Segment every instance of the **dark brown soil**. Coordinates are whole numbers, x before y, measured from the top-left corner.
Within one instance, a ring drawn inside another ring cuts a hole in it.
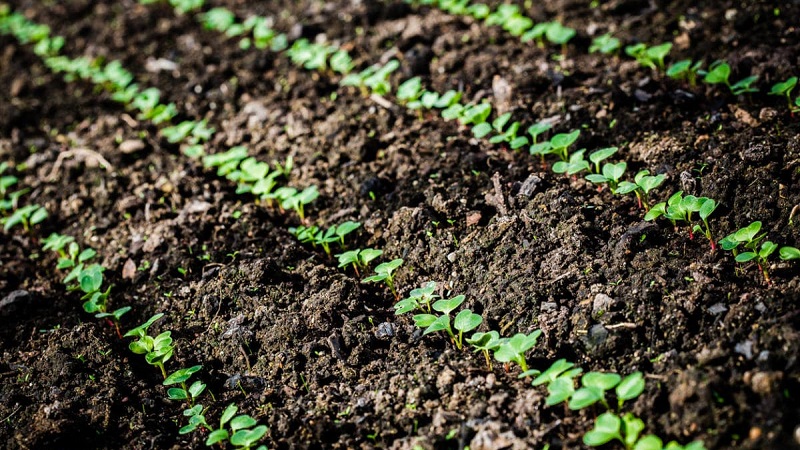
[[[131,352],[108,325],[82,312],[78,294],[65,293],[53,254],[41,252],[40,238],[58,231],[98,250],[113,286],[113,303],[134,308],[123,320],[127,329],[162,311],[167,316],[154,328],[173,331],[177,365],[203,364],[202,377],[215,397],[204,401],[212,421],[231,401],[269,427],[266,445],[276,448],[579,448],[598,411],[544,407],[546,393],[499,366],[489,373],[480,354],[456,351],[444,337],[421,335],[409,317],[394,317],[391,293],[340,269],[321,252],[300,244],[286,229],[298,224],[296,217],[260,206],[159,138],[155,126],[140,122],[88,83],[67,83],[49,72],[30,48],[0,35],[0,157],[18,168],[21,185],[32,189],[26,199],[46,207],[51,215],[31,236],[15,229],[0,238],[0,441],[8,448],[202,448],[202,434],[179,435],[182,406],[166,399],[159,372]],[[382,247],[385,259],[404,258],[396,282],[402,295],[430,280],[440,281],[441,293],[466,294],[468,307],[484,316],[483,329],[544,333],[528,361],[536,369],[564,356],[588,370],[644,371],[649,387],[631,409],[665,440],[703,440],[708,448],[793,448],[800,423],[800,279],[797,266],[774,259],[767,285],[754,265],[738,270],[729,252],[710,252],[707,243],[664,225],[644,223],[636,202],[543,169],[536,158],[473,139],[468,131],[432,115],[421,120],[401,107],[387,109],[329,76],[295,68],[284,55],[245,50],[163,5],[143,6],[131,1],[17,2],[11,6],[67,39],[63,53],[119,59],[143,85],[155,86],[189,118],[206,118],[218,131],[210,148],[218,152],[243,143],[263,162],[295,157],[291,186],[318,185],[322,196],[309,209],[311,220],[325,226],[353,219],[365,224],[351,247]],[[525,45],[501,30],[433,10],[397,2],[229,1],[223,3],[242,17],[255,13],[277,17],[276,27],[296,37],[324,36],[349,48],[361,67],[396,56],[404,62],[395,82],[419,73],[437,91],[461,87],[467,100],[485,99],[527,123],[556,115],[559,130],[582,129],[579,147],[619,146],[631,172],[644,168],[669,176],[655,196],[662,200],[678,188],[722,202],[711,223],[719,237],[759,219],[774,242],[800,247],[798,228],[789,224],[791,210],[800,203],[800,125],[778,97],[765,95],[769,85],[797,74],[800,63],[800,6],[795,2],[676,2],[610,1],[592,9],[587,2],[548,0],[526,10],[536,21],[557,18],[580,31],[561,62],[553,58],[557,50]],[[612,31],[626,42],[677,42],[671,57],[729,60],[736,79],[759,74],[761,93],[737,98],[717,87],[690,90],[622,58],[587,54],[589,28]],[[92,157],[56,159],[74,148],[96,152],[111,164],[107,171]],[[147,63],[162,57],[178,64],[175,71],[149,72]],[[120,143],[133,140],[145,144],[131,154],[119,151]],[[128,260],[138,268],[131,278],[122,275]],[[511,96],[497,95],[497,83],[509,85]],[[599,295],[608,302],[601,312],[592,307]]]

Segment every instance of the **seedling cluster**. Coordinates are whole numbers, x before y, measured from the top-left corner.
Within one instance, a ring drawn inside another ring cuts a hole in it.
[[[37,204],[33,204],[22,206],[19,205],[19,199],[29,191],[27,189],[11,190],[19,181],[16,176],[3,174],[9,169],[8,163],[4,162],[0,164],[0,222],[3,226],[3,230],[7,232],[20,224],[26,232],[32,232],[31,228],[45,220],[48,214],[46,209]]]

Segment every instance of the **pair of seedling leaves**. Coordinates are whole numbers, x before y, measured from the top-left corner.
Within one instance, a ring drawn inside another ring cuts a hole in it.
[[[206,446],[223,445],[227,442],[237,449],[250,449],[264,437],[268,429],[266,425],[258,425],[255,419],[246,414],[236,415],[238,408],[235,404],[230,404],[222,413],[220,417],[219,428],[215,429],[208,425],[204,416],[202,405],[197,405],[184,411],[184,415],[189,416],[189,424],[179,430],[179,434],[187,434],[201,427],[210,432],[205,442]],[[266,450],[266,446],[261,445],[256,450]]]
[[[363,279],[361,283],[377,283],[384,282],[390,289],[395,298],[399,298],[394,283],[394,271],[402,265],[404,261],[403,259],[394,259],[380,264],[374,269],[375,275],[370,276]]]
[[[4,231],[7,231],[18,225],[22,225],[25,231],[29,232],[31,227],[45,220],[48,216],[47,210],[39,205],[35,204],[18,207],[19,199],[21,196],[28,192],[28,188],[10,192],[10,188],[18,183],[18,177],[11,175],[4,175],[0,177],[0,214],[6,215],[8,211],[12,212],[6,217],[0,217],[0,223],[2,223]],[[3,174],[9,167],[8,163],[4,162],[0,164],[0,174]]]
[[[346,221],[337,225],[333,225],[326,229],[321,229],[316,226],[301,226],[289,228],[289,231],[302,243],[311,243],[314,247],[321,246],[327,255],[331,257],[331,244],[338,243],[341,249],[346,250],[345,237],[360,227],[362,223],[350,221]],[[370,256],[365,253],[364,257]],[[369,258],[370,261],[375,258]]]
[[[348,53],[334,46],[317,43],[311,43],[306,38],[301,38],[294,42],[287,52],[290,59],[295,65],[301,66],[309,70],[325,71],[329,67],[333,72],[341,74],[347,74],[352,71],[354,65]]]
[[[798,77],[790,77],[790,78],[782,82],[777,83],[773,85],[769,94],[774,95],[782,96],[786,98],[789,110],[793,113],[800,112],[800,95],[796,98],[793,105],[791,98],[791,93],[798,81]]]
[[[385,95],[391,92],[391,85],[389,81],[389,76],[400,67],[400,63],[393,59],[383,65],[377,64],[371,66],[357,73],[351,73],[342,78],[339,84],[342,86],[351,86],[358,87],[365,95],[369,92],[379,95]]]

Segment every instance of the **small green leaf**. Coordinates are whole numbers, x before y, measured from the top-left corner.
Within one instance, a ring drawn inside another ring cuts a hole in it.
[[[785,246],[780,248],[779,253],[781,260],[791,260],[800,259],[800,249],[793,247],[789,246]]]
[[[257,421],[248,415],[240,415],[233,418],[230,422],[230,427],[233,431],[240,430],[245,428],[249,428],[257,424]]]
[[[460,306],[465,300],[465,295],[459,295],[450,299],[443,299],[436,301],[433,305],[433,309],[437,311],[441,312],[447,315],[448,314]]]
[[[642,372],[636,372],[632,373],[620,381],[616,388],[616,395],[620,401],[626,401],[638,397],[643,392],[645,385],[644,377]]]
[[[234,433],[230,438],[230,443],[235,446],[244,447],[250,447],[259,441],[267,432],[267,428],[265,425],[261,425],[250,430],[240,430]]]
[[[226,442],[229,438],[229,434],[227,430],[222,429],[218,429],[211,432],[208,437],[205,443],[206,446],[212,446],[216,444]]]
[[[472,313],[468,308],[459,312],[456,316],[453,323],[453,327],[460,332],[465,333],[470,331],[476,328],[480,325],[482,321],[482,317],[480,315]]]

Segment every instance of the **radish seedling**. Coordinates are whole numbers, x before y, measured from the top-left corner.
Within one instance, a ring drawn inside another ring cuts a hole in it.
[[[223,412],[220,418],[220,424],[219,428],[210,432],[205,444],[208,446],[219,445],[223,446],[227,441],[237,449],[249,449],[260,441],[269,429],[264,425],[257,426],[257,421],[249,415],[236,415],[238,408],[235,404],[230,404]],[[266,450],[266,447],[262,445],[257,448],[257,450]]]
[[[673,79],[687,81],[691,87],[696,87],[697,76],[703,64],[703,61],[698,61],[693,64],[691,59],[685,59],[670,65],[666,72],[667,76]]]
[[[758,78],[758,76],[749,76],[731,85],[729,78],[731,70],[730,66],[724,61],[717,60],[710,66],[709,70],[705,75],[703,81],[707,84],[723,84],[727,86],[731,92],[735,95],[751,92],[758,92],[757,88],[752,87],[752,85]]]
[[[173,387],[168,389],[167,393],[169,400],[186,401],[191,409],[196,399],[206,389],[206,384],[198,380],[188,387],[186,383],[191,375],[202,369],[202,365],[196,365],[191,367],[177,370],[165,378],[162,384],[165,386],[180,384],[180,387]]]
[[[700,441],[695,441],[684,446],[674,441],[669,442],[665,447],[661,438],[651,434],[640,436],[645,426],[643,421],[630,413],[620,417],[612,412],[608,411],[597,417],[593,428],[584,435],[583,443],[591,447],[598,447],[615,440],[620,442],[626,450],[705,450],[704,444]]]
[[[554,44],[562,46],[562,54],[566,54],[567,44],[576,34],[576,30],[565,26],[558,22],[551,22],[545,31],[545,35],[548,41]]]
[[[536,345],[538,337],[542,334],[542,330],[536,330],[526,336],[524,333],[519,333],[505,341],[495,350],[494,355],[495,360],[504,363],[513,362],[518,364],[523,372],[528,370],[527,363],[525,357],[525,353]]]
[[[580,130],[576,129],[569,133],[560,133],[553,136],[550,140],[551,149],[547,152],[558,155],[562,161],[569,161],[569,155],[568,148],[576,142],[580,134]]]
[[[666,177],[664,174],[660,174],[652,176],[649,171],[645,169],[638,172],[634,178],[634,182],[623,181],[619,182],[616,193],[622,195],[633,192],[636,195],[639,207],[649,211],[649,193],[663,183]]]
[[[394,305],[395,315],[404,314],[418,309],[431,313],[431,302],[440,297],[434,293],[436,286],[436,282],[432,281],[426,283],[423,287],[414,289],[409,293],[409,297],[399,301]]]
[[[573,410],[577,410],[585,408],[600,401],[608,410],[608,404],[605,399],[605,393],[618,385],[621,380],[620,374],[612,373],[588,372],[581,377],[581,387],[572,394],[569,401],[568,407]]]
[[[588,181],[597,184],[605,184],[609,186],[610,191],[614,194],[616,194],[618,185],[627,168],[627,163],[623,161],[615,164],[613,163],[604,163],[601,174],[590,174],[585,177]]]
[[[450,299],[442,299],[435,302],[432,306],[433,310],[443,314],[439,316],[432,314],[418,314],[412,317],[417,327],[425,328],[423,335],[425,335],[439,331],[445,331],[459,350],[463,348],[463,333],[468,332],[478,327],[482,321],[482,316],[473,313],[468,309],[461,310],[455,317],[451,328],[451,321],[450,314],[463,303],[465,299],[465,295],[459,295]],[[457,330],[457,335],[453,329]]]
[[[314,184],[298,192],[295,188],[288,188],[286,197],[281,200],[281,207],[286,210],[293,209],[298,215],[301,221],[305,221],[305,211],[304,207],[318,198],[319,194],[317,187]]]
[[[601,168],[600,163],[605,160],[614,155],[618,151],[618,147],[610,147],[593,151],[589,156],[589,160],[593,166],[593,170],[589,169],[595,173],[601,173]]]
[[[665,67],[664,59],[669,53],[672,47],[672,43],[665,43],[650,47],[643,43],[627,46],[625,49],[626,54],[636,59],[636,60],[641,66],[649,68],[653,70],[659,70],[663,71]]]
[[[612,54],[617,52],[621,46],[621,43],[619,39],[614,37],[609,33],[596,37],[592,40],[592,44],[589,48],[589,53],[594,53],[599,52],[603,54]]]
[[[563,359],[556,361],[544,372],[539,375],[532,381],[532,386],[547,384],[548,396],[546,400],[546,405],[551,406],[564,402],[575,392],[574,383],[574,379],[582,373],[582,369]],[[538,373],[535,369],[521,373],[520,377],[534,375]]]
[[[3,224],[3,230],[8,231],[17,225],[22,225],[25,232],[31,232],[31,227],[40,223],[48,217],[48,213],[46,209],[37,204],[27,205],[14,210],[9,217],[0,218],[0,224]]]
[[[561,174],[565,173],[568,175],[575,175],[583,171],[588,171],[590,168],[590,163],[584,159],[585,148],[571,154],[568,162],[560,161],[555,162],[552,168],[553,172]]]
[[[506,338],[500,338],[499,333],[493,330],[488,332],[480,332],[474,333],[472,337],[465,341],[474,348],[475,348],[474,353],[479,351],[483,352],[486,362],[488,370],[493,370],[493,367],[490,356],[490,352],[494,352],[505,342]]]
[[[132,352],[138,354],[144,354],[147,363],[158,367],[161,371],[164,378],[166,379],[167,375],[163,364],[172,357],[174,350],[170,331],[166,331],[154,337],[147,334],[148,328],[165,314],[159,313],[154,315],[144,323],[139,326],[128,331],[123,337],[133,337],[137,339],[130,343],[129,347]]]
[[[394,284],[394,276],[393,272],[403,263],[403,259],[394,259],[394,260],[380,264],[374,270],[376,274],[366,278],[361,281],[365,283],[370,282],[376,282],[374,283],[384,282],[390,289],[397,300],[398,296]]]
[[[342,268],[352,264],[354,270],[357,275],[359,274],[359,266],[363,269],[367,269],[370,262],[378,257],[382,254],[382,250],[378,250],[369,248],[364,249],[359,249],[348,251],[335,255],[338,259],[339,264],[338,267]]]
[[[793,113],[799,111],[793,107],[791,97],[791,92],[797,84],[798,78],[793,76],[786,80],[782,82],[777,83],[773,85],[768,95],[774,95],[785,96],[789,110]],[[800,102],[800,97],[798,97],[798,102]]]

